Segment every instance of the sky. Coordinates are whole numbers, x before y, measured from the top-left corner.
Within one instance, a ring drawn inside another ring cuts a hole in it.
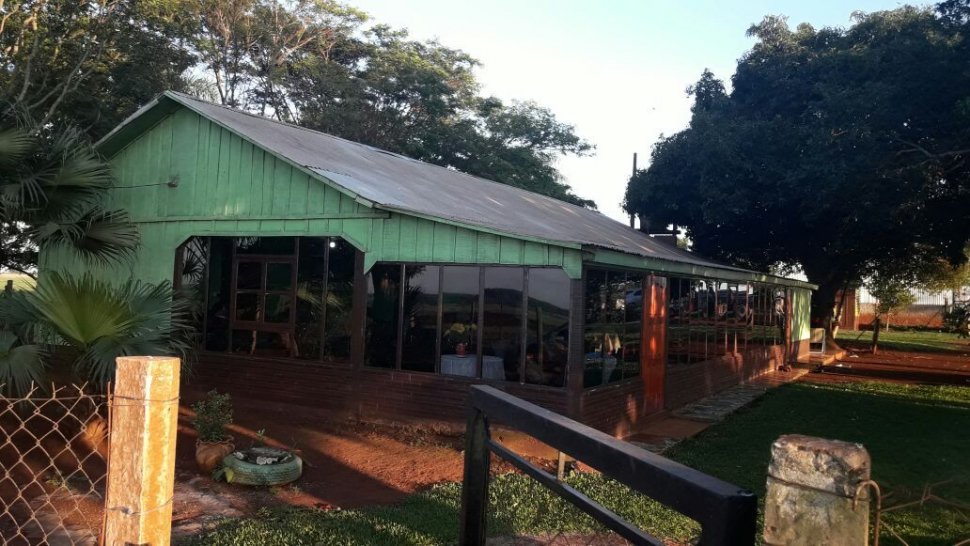
[[[574,125],[577,133],[598,147],[594,157],[564,158],[557,165],[565,180],[579,196],[595,200],[601,212],[618,220],[627,221],[620,205],[632,167],[632,155],[638,152],[640,169],[646,167],[652,145],[661,134],[669,135],[683,129],[689,121],[691,101],[684,92],[708,68],[728,83],[740,56],[754,44],[744,33],[766,15],[788,15],[790,27],[806,21],[817,27],[850,25],[853,11],[870,12],[896,8],[904,4],[894,0],[808,0],[792,1],[736,0],[728,1],[590,0],[346,0],[349,4],[366,11],[376,22],[410,30],[413,39],[438,39],[443,45],[464,50],[483,63],[477,72],[484,93],[506,100],[532,100],[551,109],[561,121]]]

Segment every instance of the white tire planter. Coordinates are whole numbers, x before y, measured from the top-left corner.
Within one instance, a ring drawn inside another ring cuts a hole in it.
[[[226,480],[231,483],[259,486],[277,486],[293,482],[302,475],[302,459],[293,453],[273,448],[257,447],[231,453],[222,460]],[[253,460],[265,463],[259,464]]]

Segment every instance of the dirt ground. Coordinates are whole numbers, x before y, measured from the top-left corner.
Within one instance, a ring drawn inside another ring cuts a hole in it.
[[[460,438],[433,431],[329,420],[298,408],[255,405],[239,399],[234,401],[235,424],[230,429],[237,449],[255,445],[262,430],[262,440],[267,445],[286,448],[297,452],[304,461],[303,475],[295,486],[273,489],[255,488],[248,491],[254,507],[274,501],[300,506],[323,508],[334,506],[344,508],[397,502],[409,494],[438,482],[460,480],[462,473]],[[176,467],[177,480],[187,480],[198,476],[195,460],[195,433],[190,424],[192,415],[187,403],[181,408]],[[240,488],[216,483],[216,487]]]
[[[261,441],[268,445],[296,451],[304,461],[303,475],[294,485],[277,488],[245,488],[222,483],[206,483],[214,492],[243,491],[243,506],[233,506],[244,513],[268,504],[278,503],[326,509],[332,507],[349,508],[398,502],[408,495],[442,482],[461,481],[463,472],[463,439],[460,433],[452,428],[413,427],[328,419],[325,415],[314,414],[313,410],[283,405],[261,405],[248,400],[234,399],[234,424],[229,428],[237,448],[246,448]],[[194,459],[196,435],[191,426],[191,402],[203,393],[183,393],[177,449],[176,480],[186,482],[199,476]],[[554,468],[555,461],[539,452],[527,458],[547,468]],[[508,464],[496,463],[496,471],[511,470]]]
[[[970,386],[970,355],[963,355],[956,353],[940,353],[881,350],[875,355],[867,350],[848,349],[846,355],[834,363],[823,368],[825,374],[842,376],[844,380],[869,380],[899,382],[962,385]]]
[[[438,483],[461,480],[463,470],[463,441],[459,431],[452,429],[369,424],[328,418],[305,408],[282,405],[261,405],[250,400],[236,399],[234,403],[236,419],[231,429],[237,447],[248,447],[256,442],[262,430],[266,444],[296,450],[305,461],[303,477],[293,486],[268,489],[244,489],[236,508],[247,514],[259,506],[277,503],[322,508],[335,507],[348,508],[398,502],[408,495]],[[874,355],[863,352],[852,352],[822,373],[811,373],[801,380],[810,382],[888,381],[970,384],[970,358],[956,354],[913,353],[886,350]],[[195,434],[190,424],[191,412],[187,407],[203,393],[184,393],[178,449],[177,479],[184,482],[199,477],[194,460]],[[528,454],[530,459],[550,469],[554,468],[554,452],[517,440],[514,450]],[[662,435],[680,438],[693,435],[705,428],[708,424],[671,418],[661,422],[673,424],[677,430],[664,430]],[[234,492],[239,497],[240,487],[204,480],[217,493]],[[505,464],[499,470],[512,469]]]

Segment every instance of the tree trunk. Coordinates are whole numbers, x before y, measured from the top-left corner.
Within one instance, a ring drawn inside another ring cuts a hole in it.
[[[811,325],[815,328],[824,328],[826,332],[826,342],[836,350],[841,349],[835,341],[834,314],[838,290],[845,284],[841,281],[828,279],[819,283],[819,289],[812,295],[811,304]]]
[[[846,283],[842,286],[841,291],[838,295],[838,302],[833,320],[832,335],[832,340],[837,336],[843,314],[844,313],[846,297],[848,290],[848,283]]]

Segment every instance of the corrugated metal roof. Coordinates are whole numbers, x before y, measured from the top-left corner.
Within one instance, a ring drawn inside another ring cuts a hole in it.
[[[376,208],[434,218],[515,236],[541,240],[575,247],[592,246],[650,258],[713,268],[750,272],[746,270],[721,264],[657,241],[643,233],[600,213],[528,191],[427,163],[323,133],[250,114],[174,92],[166,92],[159,100],[167,97],[220,124],[269,151],[330,181],[338,187]],[[142,109],[104,139],[102,143],[121,136],[123,129],[142,114],[156,105],[157,101]]]
[[[550,241],[595,246],[648,257],[715,267],[725,266],[659,242],[639,231],[597,212],[518,188],[463,173],[323,133],[257,116],[176,93],[168,93],[172,98],[267,149],[332,181],[349,192],[375,204],[379,208],[439,218],[473,226],[479,226],[511,235],[522,235]]]

